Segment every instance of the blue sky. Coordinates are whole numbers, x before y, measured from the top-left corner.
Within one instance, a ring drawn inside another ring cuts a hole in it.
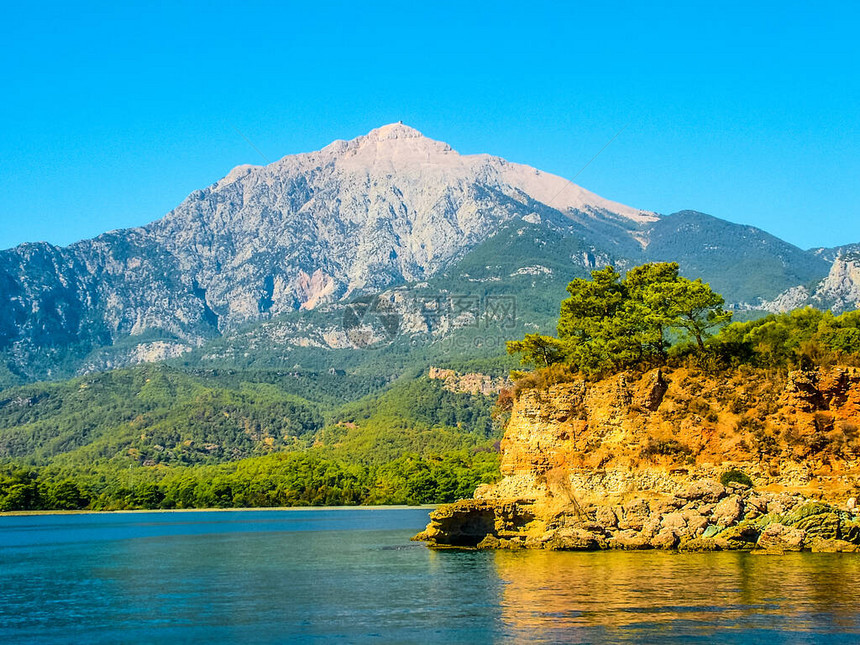
[[[464,153],[487,152],[571,177],[626,124],[627,128],[575,181],[609,199],[664,213],[689,208],[760,227],[803,247],[860,242],[860,44],[860,3],[852,2],[686,2],[491,3],[433,2],[422,8],[406,3],[163,2],[7,4],[0,27],[0,249],[35,239],[64,244],[111,229],[144,224],[163,215],[192,191],[216,181],[237,164],[263,162],[238,129],[272,161],[287,154],[317,149],[338,138],[351,138],[398,119]]]

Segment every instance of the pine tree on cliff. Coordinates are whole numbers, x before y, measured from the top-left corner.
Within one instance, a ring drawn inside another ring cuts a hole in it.
[[[522,341],[512,341],[507,344],[508,353],[522,354],[523,363],[541,367],[556,363],[565,363],[583,372],[592,373],[623,369],[641,364],[660,364],[666,359],[670,335],[695,341],[698,352],[705,352],[705,341],[712,329],[730,321],[731,313],[723,309],[724,299],[699,279],[694,281],[680,276],[678,263],[650,263],[631,269],[624,278],[611,266],[592,272],[591,279],[574,279],[567,287],[569,297],[561,303],[557,338],[529,333]]]

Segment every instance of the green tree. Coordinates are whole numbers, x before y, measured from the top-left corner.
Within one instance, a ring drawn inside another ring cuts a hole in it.
[[[710,286],[699,279],[692,281],[680,276],[668,289],[671,304],[669,310],[672,327],[684,330],[695,339],[698,349],[703,352],[705,348],[704,340],[709,336],[712,329],[722,326],[731,320],[733,312],[724,310],[724,298],[711,290]]]
[[[53,483],[49,488],[47,497],[48,507],[52,509],[67,510],[77,510],[86,507],[88,501],[78,486],[77,483],[70,479],[66,479],[61,481]]]
[[[650,263],[631,269],[624,278],[611,266],[593,272],[590,280],[577,278],[566,287],[569,295],[561,304],[557,338],[529,334],[522,340],[508,343],[508,352],[523,354],[523,362],[545,367],[555,362],[563,361],[586,373],[597,373],[651,363],[662,363],[666,358],[670,335],[687,335],[693,339],[699,352],[705,351],[705,341],[713,328],[725,325],[731,318],[731,313],[723,309],[724,299],[701,280],[692,281],[679,275],[678,263]]]
[[[33,510],[41,507],[42,502],[37,478],[29,472],[22,470],[18,470],[6,475],[0,474],[0,511]]]
[[[642,360],[642,348],[639,331],[640,325],[629,305],[629,289],[613,267],[609,266],[604,269],[593,271],[591,280],[576,278],[567,287],[569,297],[562,302],[557,330],[560,341],[564,344],[567,361],[582,370],[591,373],[620,368]]]
[[[645,347],[645,354],[657,356],[663,358],[669,345],[666,336],[674,321],[671,310],[673,302],[672,288],[678,279],[678,263],[651,263],[631,269],[626,275],[624,283],[628,290],[627,310],[630,316],[639,321],[640,331],[639,340]]]
[[[611,265],[604,269],[593,271],[591,280],[576,278],[567,285],[569,297],[562,302],[557,330],[559,338],[571,342],[586,342],[603,334],[600,323],[606,319],[614,317],[623,304],[627,296],[625,285],[621,281],[621,277]]]
[[[564,359],[564,346],[562,342],[555,338],[538,334],[527,334],[522,341],[507,341],[506,346],[508,354],[522,354],[522,364],[530,364],[539,367],[547,367]]]

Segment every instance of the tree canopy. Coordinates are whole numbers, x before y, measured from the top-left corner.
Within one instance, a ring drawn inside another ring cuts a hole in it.
[[[751,321],[731,324],[722,330],[713,347],[714,351],[726,361],[732,363],[745,363],[768,368],[788,366],[802,368],[831,363],[856,364],[860,361],[860,310],[849,311],[839,315],[809,307],[782,314],[773,314]]]
[[[521,354],[524,363],[542,367],[561,362],[587,373],[597,373],[664,361],[672,339],[687,340],[694,343],[699,351],[705,351],[705,343],[713,330],[730,321],[732,314],[723,308],[724,299],[700,279],[690,280],[679,275],[679,265],[675,263],[650,263],[630,269],[623,278],[612,265],[592,272],[591,279],[576,278],[567,287],[568,297],[561,304],[557,338],[530,333],[523,340],[508,342],[508,353]]]

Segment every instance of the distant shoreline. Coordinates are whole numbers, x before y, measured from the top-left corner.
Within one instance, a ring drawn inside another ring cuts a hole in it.
[[[0,512],[0,518],[9,517],[52,515],[89,515],[122,514],[182,513],[203,512],[239,512],[262,511],[294,511],[345,510],[361,510],[434,509],[440,504],[424,504],[422,505],[358,505],[324,506],[272,507],[211,508],[163,509],[133,509],[111,510],[44,510]]]

